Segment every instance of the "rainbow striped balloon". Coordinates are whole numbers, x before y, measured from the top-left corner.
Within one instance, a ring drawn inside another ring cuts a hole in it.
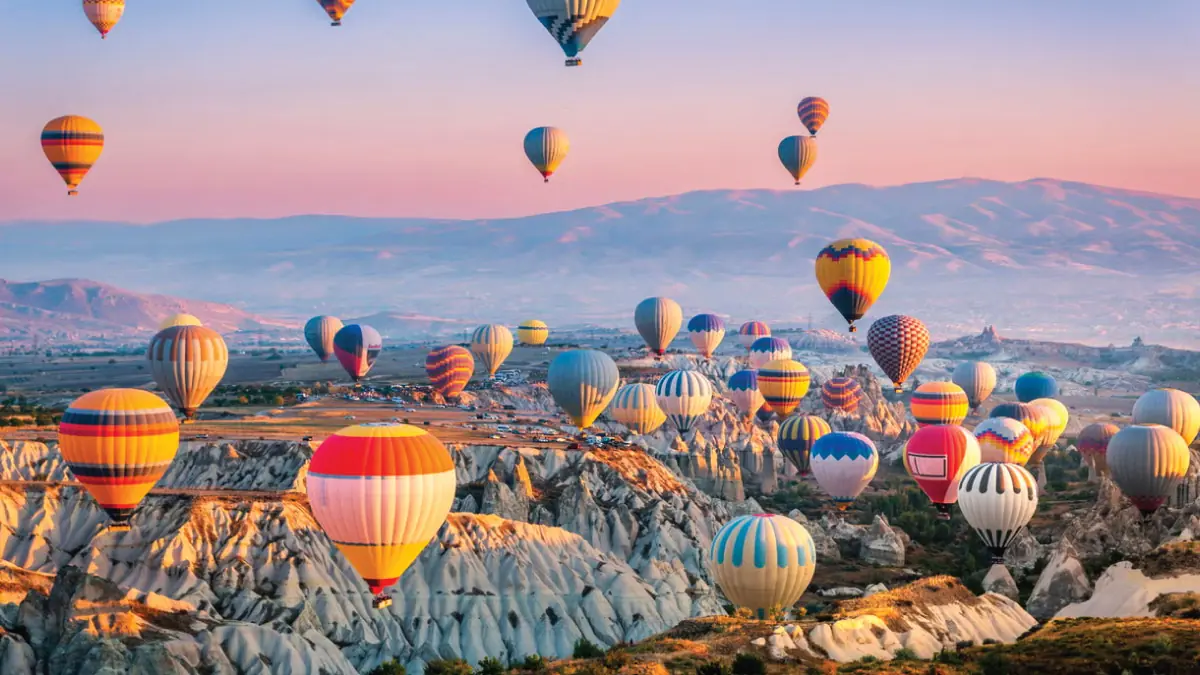
[[[863,390],[856,379],[848,377],[834,377],[824,383],[821,390],[822,401],[827,409],[843,412],[849,414],[855,412],[863,395]]]
[[[818,439],[832,432],[830,425],[821,417],[802,415],[790,416],[780,425],[777,436],[777,443],[780,451],[796,468],[801,476],[808,476],[811,470],[811,451]]]
[[[102,128],[95,122],[85,117],[74,115],[68,115],[51,120],[46,124],[41,135],[41,146],[46,157],[69,188],[68,195],[73,196],[78,194],[77,187],[101,155],[105,140]]]
[[[766,363],[758,372],[758,385],[766,403],[775,412],[784,417],[791,414],[808,391],[810,384],[810,373],[804,365],[789,359],[782,359]]]
[[[175,326],[161,331],[152,339],[147,352],[151,372],[156,383],[168,399],[189,419],[193,418],[197,410],[221,381],[227,369],[229,357],[227,346],[220,334],[204,326]]]
[[[64,413],[59,428],[60,452],[74,475],[110,517],[115,528],[126,529],[133,511],[169,467],[179,447],[179,425],[170,406],[156,395],[137,389],[106,389],[85,394],[73,401]]]
[[[787,517],[773,514],[759,514],[738,517],[726,524],[714,537],[709,552],[709,565],[712,576],[728,599],[737,606],[753,610],[761,620],[775,607],[786,610],[798,601],[812,580],[816,564],[815,546],[810,534],[801,524]]]
[[[913,393],[910,404],[913,416],[921,427],[932,425],[960,425],[968,416],[970,405],[966,392],[955,383],[942,381],[922,384]]]
[[[444,399],[456,399],[466,387],[474,372],[474,359],[470,351],[457,345],[451,345],[432,350],[427,356],[425,368],[433,387]]]
[[[1048,448],[1045,443],[1051,421],[1051,415],[1041,407],[1032,405],[1028,403],[1018,403],[1009,402],[996,405],[991,411],[989,417],[994,418],[1001,417],[1008,418],[1018,421],[1028,429],[1033,439],[1033,451],[1027,462],[1022,463],[1032,467],[1039,466]]]
[[[979,443],[982,463],[999,463],[1025,465],[1034,451],[1034,439],[1028,428],[1019,421],[1006,417],[992,417],[984,420],[975,427],[974,434]]]
[[[768,336],[757,339],[750,348],[749,359],[749,365],[751,369],[758,369],[768,362],[779,360],[787,360],[792,358],[792,350],[789,342],[782,338]]]
[[[342,26],[341,22],[344,16],[356,0],[317,0],[318,3],[327,14],[331,20],[331,26]]]
[[[1077,449],[1083,456],[1095,469],[1100,475],[1109,475],[1106,453],[1110,440],[1121,430],[1118,426],[1108,423],[1097,422],[1083,428],[1078,435],[1077,444]]]
[[[383,590],[397,581],[441,528],[453,503],[456,482],[454,463],[441,441],[418,427],[400,424],[365,424],[344,428],[322,442],[312,458],[306,486],[313,514],[318,523],[375,594],[374,607],[383,608],[392,602]]]
[[[758,338],[771,336],[771,330],[767,324],[759,321],[750,321],[743,324],[739,329],[739,342],[743,348],[749,350]]]

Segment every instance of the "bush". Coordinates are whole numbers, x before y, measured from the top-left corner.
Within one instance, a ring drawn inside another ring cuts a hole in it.
[[[407,675],[406,667],[399,662],[393,659],[385,662],[369,672],[369,675]]]
[[[949,651],[943,650],[934,656],[934,661],[938,663],[950,665],[960,665],[964,663],[963,658],[958,651]]]
[[[572,657],[578,659],[588,659],[599,658],[605,655],[605,651],[585,638],[581,637],[575,644],[573,650]]]
[[[987,651],[979,661],[980,671],[984,675],[1009,675],[1012,670],[1010,661],[1001,653],[997,651]]]
[[[735,675],[766,675],[766,666],[764,660],[756,654],[748,653],[738,653],[735,658],[732,665],[731,672]]]
[[[894,653],[893,660],[900,661],[910,661],[919,660],[919,658],[913,650],[907,648],[903,648]]]
[[[515,669],[528,672],[541,672],[547,670],[547,661],[540,654],[532,654],[526,656],[523,662],[517,665]]]
[[[696,675],[732,675],[729,666],[719,661],[709,661],[696,666],[695,671]]]
[[[469,663],[462,659],[451,659],[447,660],[439,659],[427,663],[424,671],[424,675],[474,675],[474,671],[471,667]]]
[[[612,670],[619,670],[630,663],[632,659],[628,652],[609,650],[605,655],[602,662],[605,667]]]
[[[503,663],[494,657],[486,657],[479,662],[475,675],[503,675],[506,669]]]

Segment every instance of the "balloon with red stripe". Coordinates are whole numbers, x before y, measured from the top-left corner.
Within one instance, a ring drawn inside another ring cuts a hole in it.
[[[164,400],[149,392],[133,389],[106,389],[83,395],[72,402],[63,415],[59,428],[59,445],[61,454],[76,478],[110,517],[114,528],[127,529],[132,513],[171,464],[179,445],[179,425],[174,412]]]
[[[959,481],[967,471],[981,462],[981,451],[979,443],[971,432],[958,425],[928,425],[918,430],[903,448],[904,467],[930,499],[938,513],[938,519],[950,520],[950,507],[957,501]]]
[[[968,395],[960,386],[952,382],[939,381],[925,383],[916,388],[910,401],[910,406],[913,416],[920,426],[939,425],[959,425],[966,419],[970,407]]]
[[[452,506],[456,484],[454,463],[442,442],[421,428],[402,424],[364,424],[344,428],[323,442],[312,457],[307,482],[308,497],[315,518],[330,539],[365,580],[375,596],[373,606],[381,609],[392,604],[384,589],[396,583],[440,529]]]
[[[465,348],[455,345],[451,345],[434,349],[427,355],[426,370],[434,390],[447,399],[455,399],[462,393],[473,375],[475,362],[471,352]]]

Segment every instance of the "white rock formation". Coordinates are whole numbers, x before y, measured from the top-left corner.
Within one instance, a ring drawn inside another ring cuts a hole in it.
[[[1156,616],[1151,604],[1162,595],[1177,593],[1200,593],[1200,573],[1193,572],[1160,577],[1150,577],[1127,561],[1122,561],[1108,568],[1098,580],[1090,599],[1065,606],[1056,614],[1055,618],[1091,617],[1108,618],[1147,617]]]
[[[1070,542],[1063,541],[1058,547],[1040,576],[1026,604],[1026,610],[1034,617],[1042,620],[1052,618],[1062,607],[1087,599],[1092,592],[1091,584]]]

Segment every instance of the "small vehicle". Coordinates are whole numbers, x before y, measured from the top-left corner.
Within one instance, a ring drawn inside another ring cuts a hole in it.
[[[305,436],[301,438],[303,442],[308,442],[313,440],[313,436]]]

